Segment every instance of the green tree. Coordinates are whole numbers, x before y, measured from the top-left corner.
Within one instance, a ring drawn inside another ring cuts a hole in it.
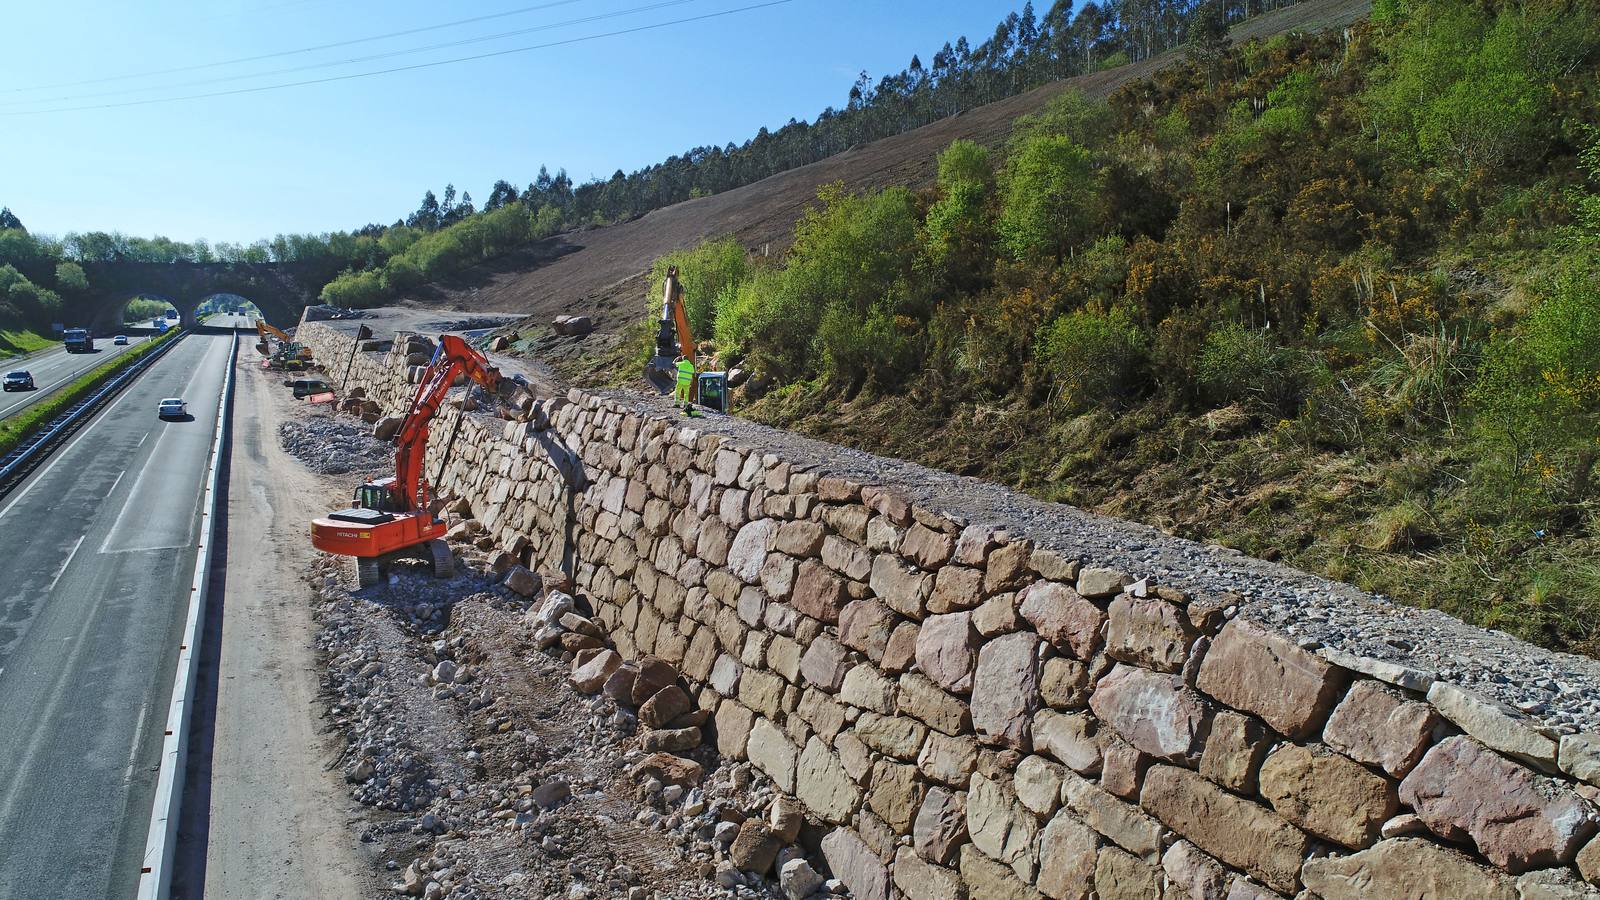
[[[1026,141],[1009,162],[1002,176],[1003,209],[997,225],[1002,244],[1013,259],[1021,262],[1062,261],[1073,248],[1085,242],[1096,230],[1099,184],[1090,152],[1067,136],[1037,136]]]
[[[984,271],[992,251],[994,232],[990,203],[994,189],[994,173],[988,150],[971,141],[957,139],[938,158],[938,186],[940,197],[929,207],[924,224],[924,249],[931,263],[948,277],[959,278]]]
[[[82,267],[76,263],[68,261],[64,261],[57,264],[55,272],[56,285],[59,290],[71,293],[83,293],[89,289],[89,283],[86,275]]]

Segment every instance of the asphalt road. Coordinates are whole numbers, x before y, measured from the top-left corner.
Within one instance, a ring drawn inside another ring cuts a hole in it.
[[[203,476],[232,337],[195,333],[183,339],[0,504],[0,542],[9,560],[0,594],[0,851],[0,898],[125,898],[136,891],[172,681],[195,557]],[[190,421],[159,421],[154,413],[159,399],[173,395],[189,401]]]
[[[48,395],[54,387],[71,382],[89,370],[150,339],[143,336],[129,336],[129,344],[122,346],[115,346],[110,337],[97,338],[95,342],[96,352],[71,354],[59,346],[34,357],[8,362],[0,361],[3,372],[26,370],[33,374],[36,390],[0,393],[0,418],[8,417]]]

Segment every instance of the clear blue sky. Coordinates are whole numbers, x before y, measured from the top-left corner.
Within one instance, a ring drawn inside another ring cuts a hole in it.
[[[921,54],[925,65],[945,40],[966,34],[975,46],[1022,0],[800,0],[728,16],[463,63],[309,86],[167,103],[34,114],[19,113],[204,93],[376,70],[586,36],[748,6],[761,0],[472,0],[446,4],[421,0],[56,0],[0,5],[0,198],[35,232],[118,230],[131,234],[246,242],[281,232],[321,232],[391,222],[414,209],[424,190],[453,182],[481,203],[497,177],[525,185],[543,162],[580,180],[644,166],[695,146],[736,141],[843,103],[856,73],[866,68],[875,80]],[[328,50],[147,77],[124,76],[288,51],[542,5],[549,8]],[[444,49],[275,75],[263,73],[550,25],[558,27]]]

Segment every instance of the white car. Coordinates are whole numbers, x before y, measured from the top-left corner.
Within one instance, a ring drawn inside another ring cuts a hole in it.
[[[116,335],[113,341],[114,345],[127,345],[129,342],[126,335]]]
[[[168,398],[160,401],[158,408],[158,418],[165,419],[180,419],[186,417],[187,413],[186,402],[180,398]]]

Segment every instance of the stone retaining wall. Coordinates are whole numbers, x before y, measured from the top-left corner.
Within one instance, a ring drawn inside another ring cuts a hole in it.
[[[1011,533],[909,500],[893,485],[864,484],[621,401],[577,392],[541,400],[525,423],[447,410],[434,427],[429,460],[439,494],[468,497],[486,531],[533,567],[566,568],[623,656],[656,655],[680,667],[700,708],[711,711],[719,753],[752,762],[807,808],[829,865],[858,898],[1293,897],[1600,897],[1600,736],[1576,729],[1558,732],[1463,688],[1398,664],[1331,652],[1246,616],[1225,596],[1200,596],[1045,544],[1035,525]],[[350,378],[391,411],[410,398],[402,359],[358,352]],[[322,323],[303,325],[299,335],[339,378],[351,338]]]

